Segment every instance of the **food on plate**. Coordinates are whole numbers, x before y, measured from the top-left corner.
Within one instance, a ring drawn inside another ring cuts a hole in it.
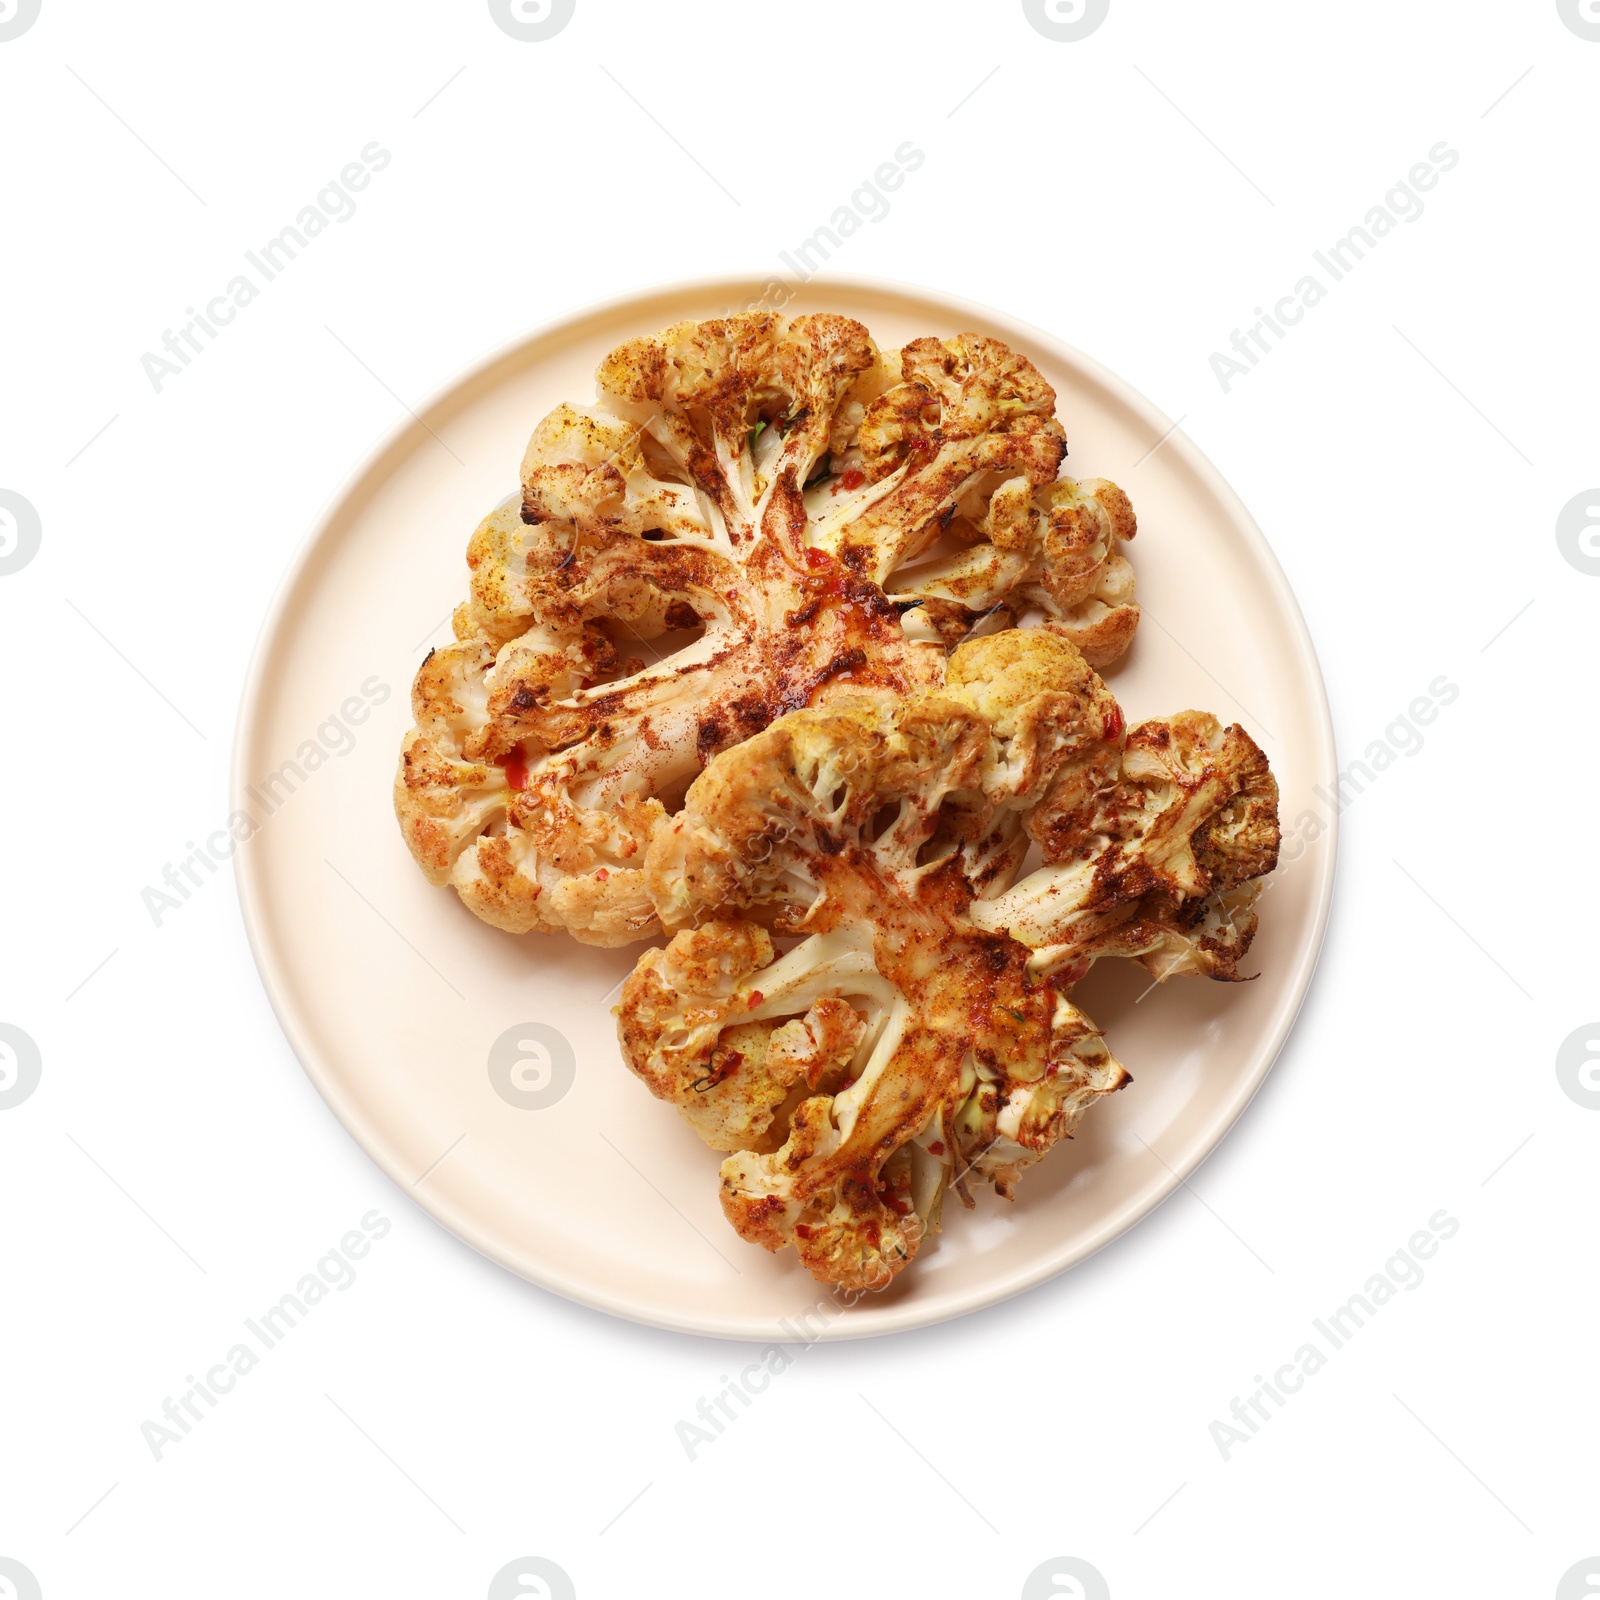
[[[1244,731],[1193,711],[1127,729],[1115,698],[1063,631],[1015,628],[957,645],[939,682],[904,697],[869,687],[787,715],[709,761],[677,814],[654,832],[641,869],[641,886],[672,940],[641,955],[618,1006],[624,1059],[655,1095],[676,1105],[704,1140],[722,1151],[722,1207],[741,1236],[775,1251],[791,1243],[816,1279],[851,1291],[886,1286],[937,1228],[947,1189],[967,1202],[974,1177],[1009,1197],[1018,1177],[1129,1077],[1069,991],[1098,958],[1137,957],[1159,979],[1188,973],[1235,981],[1257,926],[1252,904],[1278,853],[1277,787],[1261,751]],[[1031,846],[1043,864],[1015,882]]]
[[[951,646],[974,630],[1030,622],[1104,668],[1126,651],[1139,619],[1123,545],[1137,529],[1127,497],[1111,482],[1060,477],[1067,444],[1052,389],[1026,357],[987,337],[919,338],[898,351],[880,351],[863,324],[842,316],[748,314],[675,326],[622,344],[600,363],[594,406],[561,405],[536,427],[522,465],[522,498],[489,514],[469,542],[470,597],[454,614],[454,642],[429,654],[413,684],[415,726],[405,739],[394,792],[405,841],[432,882],[450,885],[474,913],[509,932],[567,932],[590,945],[619,946],[660,933],[661,921],[643,863],[701,768],[787,713],[874,691],[896,701],[939,688]]]
[[[1072,1131],[1090,1106],[1131,1080],[1072,993],[1096,960],[1135,959],[1158,981],[1189,974],[1236,982],[1258,926],[1254,903],[1279,849],[1276,779],[1250,735],[1195,710],[1130,727],[1101,675],[1126,653],[1140,620],[1125,545],[1137,532],[1132,506],[1113,482],[1061,476],[1067,444],[1053,389],[1025,356],[985,336],[925,337],[886,353],[849,317],[748,314],[675,326],[619,345],[599,364],[595,405],[560,405],[536,427],[522,462],[521,495],[487,516],[469,541],[470,597],[454,613],[454,643],[430,653],[417,674],[394,797],[405,840],[428,876],[494,926],[616,947],[665,934],[625,979],[616,1015],[627,1066],[724,1156],[722,1208],[741,1237],[776,1251],[791,1245],[814,1278],[846,1291],[884,1288],[938,1229],[947,1191],[970,1207],[974,1180],[1010,1198],[1021,1173]]]

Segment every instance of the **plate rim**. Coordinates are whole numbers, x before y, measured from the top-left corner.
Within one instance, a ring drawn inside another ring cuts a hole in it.
[[[668,1312],[624,1291],[603,1290],[512,1254],[448,1197],[420,1195],[411,1187],[398,1155],[357,1104],[339,1090],[335,1069],[306,1038],[265,930],[258,851],[239,850],[234,858],[237,899],[255,967],[284,1037],[318,1094],[360,1149],[413,1204],[477,1252],[516,1276],[580,1305],[663,1331],[760,1343],[796,1342],[763,1320],[759,1328]],[[230,759],[230,804],[242,810],[248,785],[247,748],[268,687],[267,664],[290,605],[336,519],[408,436],[500,364],[576,326],[653,300],[714,294],[759,302],[778,278],[768,272],[754,275],[717,274],[653,284],[574,306],[490,348],[447,378],[382,434],[327,498],[291,556],[262,617],[241,691]],[[898,1306],[859,1326],[846,1314],[832,1319],[806,1343],[881,1337],[945,1323],[1000,1304],[1080,1265],[1159,1209],[1227,1138],[1275,1066],[1304,1008],[1324,948],[1336,878],[1340,817],[1330,815],[1314,889],[1311,935],[1287,981],[1292,1001],[1258,1053],[1258,1065],[1218,1110],[1216,1125],[1142,1197],[1125,1203],[1067,1251],[1046,1256],[998,1282],[979,1284],[939,1307]],[[1236,491],[1197,444],[1131,384],[1070,343],[1042,327],[977,301],[906,280],[823,272],[789,287],[800,293],[811,287],[936,304],[1034,342],[1103,387],[1179,454],[1226,511],[1268,578],[1319,710],[1314,742],[1325,789],[1337,771],[1336,743],[1326,682],[1304,613],[1272,546]]]

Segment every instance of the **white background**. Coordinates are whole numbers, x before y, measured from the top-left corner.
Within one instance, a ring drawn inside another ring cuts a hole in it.
[[[480,1596],[513,1557],[556,1561],[582,1596],[924,1593],[1011,1597],[1051,1557],[1090,1561],[1116,1596],[1554,1595],[1567,1569],[1598,1552],[1593,1221],[1599,1115],[1561,1091],[1556,1049],[1595,1015],[1593,644],[1600,580],[1561,558],[1558,513],[1596,482],[1594,120],[1600,49],[1564,24],[1555,2],[1313,6],[1120,0],[1090,39],[1053,43],[1009,0],[775,6],[584,0],[557,38],[515,42],[484,5],[44,5],[37,23],[0,48],[4,213],[0,482],[39,510],[41,552],[0,582],[0,660],[8,693],[2,1020],[38,1042],[42,1083],[0,1119],[0,1555],[26,1564],[47,1600],[78,1596]],[[1146,393],[1211,455],[1264,526],[1308,613],[1348,763],[1442,674],[1460,696],[1345,814],[1336,910],[1310,1001],[1266,1089],[1188,1189],[1090,1263],[1019,1301],[909,1337],[812,1349],[692,1463],[673,1431],[749,1352],[614,1322],[513,1280],[444,1233],[375,1171],[296,1067],[259,987],[226,875],[155,928],[139,895],[223,811],[236,703],[257,628],[281,572],[327,498],[378,436],[463,366],[533,323],[658,280],[774,268],[907,139],[928,159],[832,266],[931,284],[1032,320],[1099,358]],[[158,1463],[140,1427],[373,1207],[393,1222],[360,1271]],[[140,360],[375,139],[394,159],[327,232],[158,395]],[[1209,1429],[1442,1208],[1461,1224],[1425,1272],[1226,1462]],[[1444,140],[1461,161],[1287,339],[1225,395],[1208,360]]]

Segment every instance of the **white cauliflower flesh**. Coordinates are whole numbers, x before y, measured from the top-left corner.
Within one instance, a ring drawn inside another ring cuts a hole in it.
[[[618,347],[600,365],[595,406],[560,406],[535,429],[522,465],[522,501],[491,513],[470,541],[471,599],[455,613],[456,642],[431,654],[418,674],[394,795],[403,834],[421,867],[487,921],[513,932],[564,930],[594,945],[623,945],[661,930],[642,870],[645,851],[704,764],[788,712],[873,688],[904,698],[942,683],[948,648],[980,622],[999,627],[1032,613],[1102,666],[1126,650],[1138,617],[1122,543],[1134,533],[1133,511],[1116,485],[1058,478],[1067,445],[1050,387],[1026,358],[989,338],[919,339],[899,353],[880,353],[864,326],[845,317],[748,315],[672,327]]]
[[[1069,1133],[1091,1103],[1126,1083],[1128,1075],[1066,991],[1098,955],[1162,956],[1167,968],[1233,978],[1253,928],[1242,912],[1276,851],[1275,798],[1264,762],[1246,736],[1192,713],[1127,734],[1118,704],[1066,636],[1046,627],[972,639],[951,653],[944,684],[904,699],[871,690],[792,714],[712,761],[646,852],[644,884],[673,940],[641,957],[617,1008],[624,1058],[657,1096],[676,1104],[709,1144],[731,1153],[722,1166],[723,1209],[741,1236],[775,1250],[791,1244],[818,1280],[850,1289],[883,1287],[939,1225],[942,1196],[975,1174],[1008,1197],[1018,1174]],[[1210,929],[1230,894],[1234,931],[1220,939]],[[1031,842],[1046,864],[1012,887]],[[801,941],[779,955],[773,939]]]

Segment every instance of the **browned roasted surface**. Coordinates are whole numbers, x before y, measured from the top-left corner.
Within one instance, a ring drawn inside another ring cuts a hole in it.
[[[871,688],[902,698],[943,682],[946,651],[978,622],[1000,627],[1030,609],[1102,667],[1126,650],[1138,618],[1122,544],[1136,529],[1126,496],[1111,483],[1057,478],[1067,444],[1050,387],[1025,357],[978,335],[917,340],[900,353],[880,353],[864,326],[843,317],[751,315],[676,327],[622,345],[601,363],[595,408],[558,407],[535,431],[523,462],[521,503],[488,516],[470,542],[471,598],[455,615],[456,643],[434,653],[420,670],[394,793],[407,844],[432,881],[451,884],[477,914],[508,931],[567,931],[591,944],[627,944],[660,928],[640,873],[643,850],[703,764],[791,711]]]
[[[647,893],[674,937],[641,957],[617,1008],[624,1058],[656,1095],[677,1105],[710,1145],[734,1152],[722,1165],[723,1208],[742,1237],[775,1250],[792,1244],[815,1277],[850,1290],[882,1287],[909,1262],[938,1220],[943,1194],[977,1176],[1008,1197],[1018,1174],[1068,1134],[1090,1104],[1128,1079],[1069,991],[1097,958],[1137,956],[1160,978],[1187,972],[1234,980],[1256,927],[1250,906],[1277,854],[1276,787],[1261,752],[1243,732],[1194,711],[1127,730],[1117,702],[1074,646],[1048,629],[1022,629],[964,643],[950,655],[944,684],[904,700],[868,691],[793,714],[712,761],[650,844],[643,871]],[[1012,885],[1033,841],[1045,864]],[[803,941],[779,955],[773,939],[787,935]]]

